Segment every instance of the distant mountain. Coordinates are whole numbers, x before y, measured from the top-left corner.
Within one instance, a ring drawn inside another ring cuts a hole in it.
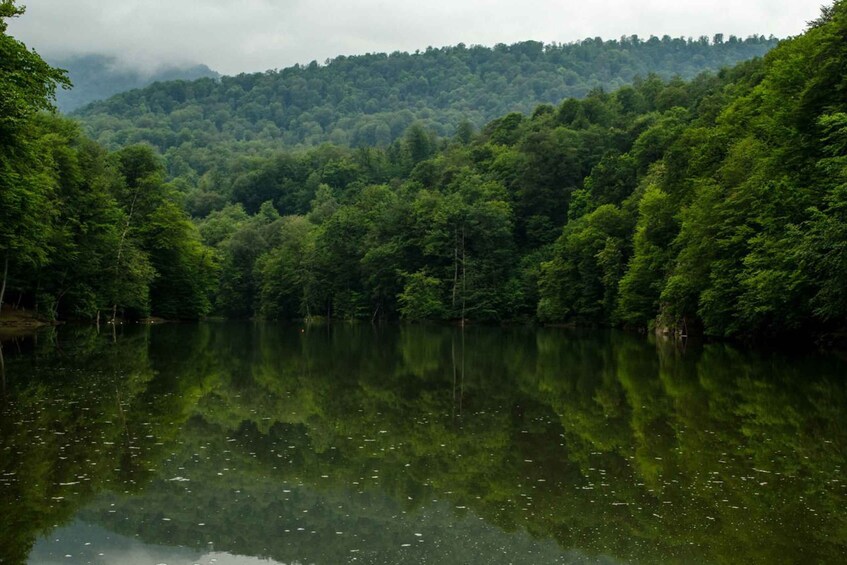
[[[127,67],[120,63],[116,58],[103,55],[85,55],[72,57],[48,59],[51,64],[69,71],[69,75],[74,87],[68,91],[60,90],[57,94],[57,106],[62,112],[69,113],[92,102],[105,99],[122,92],[147,86],[157,81],[192,80],[203,78],[218,78],[220,75],[205,65],[194,65],[186,66],[174,65],[164,66],[151,73]]]
[[[464,120],[478,127],[511,111],[530,112],[541,103],[556,104],[569,97],[582,98],[595,89],[613,90],[653,73],[667,79],[677,76],[685,79],[765,54],[779,42],[759,35],[744,40],[717,35],[714,39],[656,38],[644,40],[635,36],[607,42],[599,38],[569,44],[547,45],[533,41],[510,45],[430,48],[422,52],[342,56],[321,65],[316,62],[275,71],[193,81],[159,83],[92,104],[77,113],[95,139],[111,148],[147,141],[166,154],[172,174],[179,175],[191,170],[201,173],[227,155],[270,153],[284,147],[307,147],[329,142],[343,146],[387,145],[400,137],[414,121],[441,136],[452,135]]]

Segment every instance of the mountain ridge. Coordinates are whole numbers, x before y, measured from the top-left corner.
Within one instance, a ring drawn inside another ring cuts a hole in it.
[[[324,64],[295,65],[284,69],[192,81],[162,83],[123,93],[90,105],[73,113],[97,141],[112,149],[138,142],[153,144],[171,162],[178,156],[197,172],[208,170],[210,164],[194,155],[196,147],[214,146],[217,153],[267,153],[269,149],[309,147],[327,142],[343,146],[385,146],[398,139],[414,121],[441,136],[451,136],[465,120],[477,127],[512,111],[530,113],[539,104],[557,104],[566,98],[582,98],[595,89],[613,90],[652,74],[689,80],[704,71],[714,71],[764,54],[779,42],[774,37],[752,36],[744,40],[717,34],[713,39],[651,38],[646,40],[633,36],[615,40],[590,39],[568,44],[549,44],[533,41],[491,47],[458,45],[415,52],[397,52],[335,57]]]

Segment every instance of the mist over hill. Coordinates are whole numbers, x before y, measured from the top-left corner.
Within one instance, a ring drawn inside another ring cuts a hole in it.
[[[48,58],[48,62],[57,67],[67,70],[73,86],[71,90],[58,90],[57,95],[57,106],[62,112],[69,113],[92,102],[103,100],[121,92],[144,87],[158,81],[193,80],[201,78],[218,78],[219,74],[203,64],[188,65],[180,64],[167,64],[150,71],[130,66],[119,61],[116,57],[98,54],[85,55]]]

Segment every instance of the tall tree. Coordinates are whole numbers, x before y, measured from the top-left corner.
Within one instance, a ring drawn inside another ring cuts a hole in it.
[[[0,5],[0,263],[2,278],[0,285],[0,311],[4,300],[9,272],[42,264],[46,257],[46,235],[50,214],[46,204],[51,187],[50,177],[38,168],[39,148],[33,139],[31,119],[38,111],[51,109],[57,85],[68,86],[69,82],[63,71],[51,67],[36,53],[27,49],[24,44],[7,35],[8,19],[24,14],[24,8],[16,6],[14,0],[1,0]]]

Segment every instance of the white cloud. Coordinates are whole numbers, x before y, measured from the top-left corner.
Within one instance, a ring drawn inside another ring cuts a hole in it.
[[[716,33],[743,35],[759,34],[783,37],[800,33],[807,22],[817,16],[821,0],[527,0],[361,0],[345,2],[322,0],[123,0],[114,3],[101,0],[29,0],[26,15],[11,24],[9,32],[46,55],[93,52],[111,54],[137,65],[151,67],[170,62],[202,62],[223,73],[258,71],[344,55],[381,51],[406,51],[459,43],[492,45],[532,39],[548,42],[564,42],[597,36],[615,38],[625,35],[711,36]]]

